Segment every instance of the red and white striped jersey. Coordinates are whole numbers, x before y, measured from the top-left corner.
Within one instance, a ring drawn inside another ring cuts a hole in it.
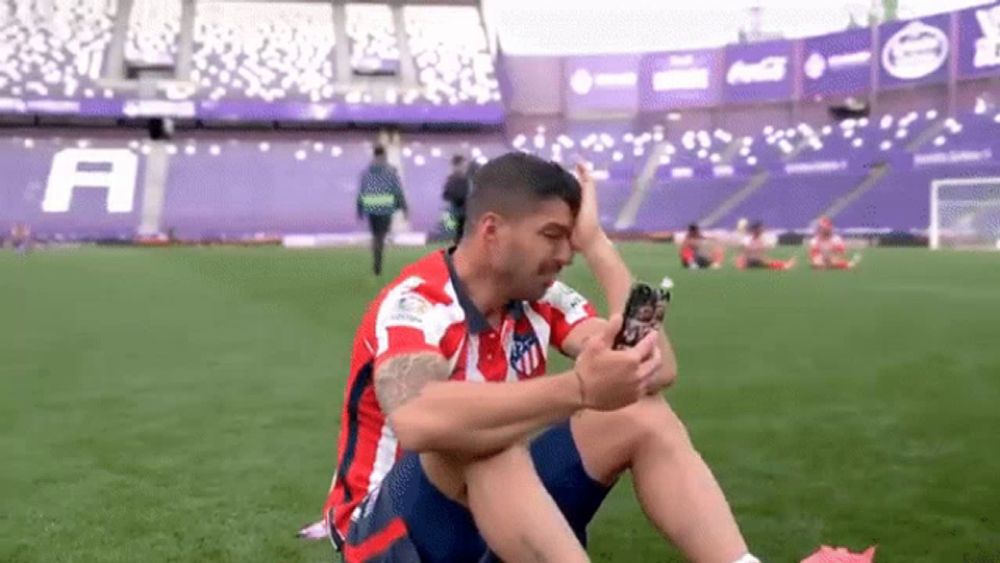
[[[349,378],[345,392],[338,447],[338,463],[323,514],[332,512],[333,522],[342,537],[346,537],[352,513],[367,494],[376,489],[401,454],[395,435],[380,407],[373,387],[373,374],[381,363],[394,356],[419,352],[440,353],[452,366],[451,380],[482,382],[509,382],[541,376],[545,371],[549,344],[559,349],[567,336],[578,323],[595,316],[595,310],[579,293],[558,281],[536,302],[513,302],[509,304],[495,329],[471,301],[454,272],[449,253],[438,251],[405,268],[399,277],[385,288],[372,303],[362,320],[354,341]]]
[[[838,235],[835,234],[827,238],[822,238],[818,236],[814,236],[810,242],[810,256],[813,261],[820,260],[827,260],[844,254],[846,249],[843,239]]]

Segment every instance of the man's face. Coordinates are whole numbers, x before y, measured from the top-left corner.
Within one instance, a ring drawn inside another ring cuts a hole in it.
[[[551,199],[538,202],[529,214],[515,218],[504,218],[497,226],[491,259],[494,270],[502,279],[511,299],[526,300],[539,300],[557,278],[561,270],[572,261],[573,251],[570,240],[574,224],[574,218],[569,206],[561,200]]]

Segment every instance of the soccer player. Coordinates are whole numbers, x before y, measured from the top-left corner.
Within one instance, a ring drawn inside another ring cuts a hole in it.
[[[685,428],[660,393],[675,379],[676,363],[666,332],[654,329],[632,348],[612,349],[622,318],[601,319],[584,297],[558,280],[559,273],[579,251],[603,288],[611,310],[622,311],[632,285],[630,272],[599,225],[594,184],[583,165],[577,168],[581,183],[558,165],[521,153],[511,153],[488,162],[477,174],[467,203],[468,227],[456,248],[432,253],[408,267],[378,295],[363,318],[356,336],[339,435],[338,465],[324,510],[330,534],[348,562],[417,562],[543,561],[586,562],[586,527],[621,474],[629,470],[640,504],[655,527],[694,561],[709,563],[754,562],[716,480],[689,440]],[[576,360],[570,370],[546,377],[550,346]]]
[[[691,224],[688,228],[680,247],[680,257],[682,265],[685,269],[721,268],[724,258],[724,249],[714,241],[704,236],[697,224]]]
[[[362,175],[357,200],[357,214],[359,219],[367,218],[372,236],[373,269],[376,276],[381,276],[385,240],[390,229],[394,213],[398,210],[407,211],[407,205],[396,169],[388,163],[385,148],[378,144],[373,150],[373,161]]]
[[[744,239],[741,253],[737,258],[737,268],[742,269],[764,269],[781,271],[792,269],[795,265],[797,260],[794,256],[786,261],[769,257],[767,252],[775,246],[773,241],[765,234],[762,222],[756,221],[750,225],[749,233]]]
[[[853,269],[860,260],[860,256],[856,255],[850,260],[846,258],[846,246],[842,238],[834,232],[833,222],[827,217],[821,217],[817,225],[816,232],[809,245],[810,262],[812,269],[833,270],[842,270]]]

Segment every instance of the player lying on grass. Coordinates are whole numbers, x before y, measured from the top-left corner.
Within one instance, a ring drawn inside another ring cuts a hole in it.
[[[704,235],[697,224],[690,224],[679,249],[682,266],[686,269],[722,268],[725,256],[724,247],[716,241]]]
[[[631,286],[631,273],[599,226],[594,184],[584,168],[578,167],[583,187],[559,165],[515,152],[489,162],[476,174],[467,204],[467,229],[455,250],[435,252],[408,267],[375,299],[357,331],[341,423],[338,465],[324,510],[329,532],[347,561],[421,562],[544,561],[567,563],[586,561],[586,527],[621,474],[630,470],[639,503],[654,526],[692,561],[710,563],[753,562],[719,485],[689,440],[685,428],[659,392],[675,379],[676,363],[665,332],[654,329],[633,348],[614,350],[611,343],[622,319],[601,320],[584,297],[556,279],[579,250],[605,292],[611,311],[622,311]],[[549,345],[576,360],[571,370],[545,377]]]
[[[850,259],[846,259],[846,246],[842,238],[834,232],[833,222],[828,217],[821,217],[817,224],[816,232],[809,244],[810,265],[813,269],[840,270],[853,269],[861,259],[859,254]]]
[[[768,252],[776,246],[775,241],[765,233],[763,225],[760,221],[756,221],[749,227],[749,233],[744,239],[742,246],[741,253],[737,258],[736,264],[739,269],[752,269],[789,270],[795,266],[796,260],[794,256],[786,261],[769,257]]]

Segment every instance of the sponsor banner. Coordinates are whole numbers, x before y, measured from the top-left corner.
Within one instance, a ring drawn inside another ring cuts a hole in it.
[[[959,23],[958,71],[960,76],[973,78],[983,76],[1000,74],[1000,3],[967,10],[958,13]]]
[[[820,161],[791,162],[783,164],[783,172],[788,175],[836,173],[846,171],[849,167],[850,163],[846,160],[824,160]]]
[[[794,41],[771,41],[761,43],[729,46],[725,50],[725,73],[723,77],[723,98],[728,102],[752,102],[789,99],[793,93],[793,76],[795,71],[793,67]]]
[[[874,57],[873,52],[871,31],[867,29],[861,29],[809,38],[803,40],[803,57],[801,65],[803,94],[810,96],[829,94],[846,94],[865,91],[871,87],[871,71]]]
[[[920,168],[936,166],[959,165],[981,163],[987,163],[993,161],[995,153],[994,148],[988,147],[980,147],[976,148],[959,148],[947,150],[929,151],[914,154],[912,164],[914,168]]]
[[[218,101],[122,100],[31,99],[0,98],[0,113],[17,114],[66,115],[89,117],[122,117],[137,118],[160,117],[193,118],[216,120],[286,121],[321,121],[377,123],[460,123],[497,124],[503,123],[504,111],[502,104],[440,106],[422,105],[355,105],[331,103],[321,104],[288,102],[284,103],[271,103],[244,100]]]
[[[723,60],[723,51],[719,49],[707,50],[684,51],[648,54],[642,57],[640,64],[639,79],[639,105],[643,111],[655,111],[683,107],[695,107],[715,105],[721,101],[721,75]]]
[[[566,88],[565,101],[565,108],[569,113],[584,112],[594,110],[636,112],[638,105],[639,63],[641,55],[576,56],[565,59],[563,67]]]
[[[880,86],[889,88],[903,86],[947,82],[949,75],[950,37],[950,14],[885,24],[880,29],[881,46],[879,59],[880,71]]]
[[[440,106],[420,105],[388,105],[289,103],[275,104],[251,101],[203,101],[198,103],[198,117],[204,119],[229,120],[269,120],[391,123],[463,122],[473,123],[498,124],[503,122],[504,112],[501,104]]]
[[[160,117],[195,118],[197,111],[195,102],[191,101],[145,100],[129,100],[124,102],[122,109],[122,113],[126,116],[131,118],[140,117]]]

